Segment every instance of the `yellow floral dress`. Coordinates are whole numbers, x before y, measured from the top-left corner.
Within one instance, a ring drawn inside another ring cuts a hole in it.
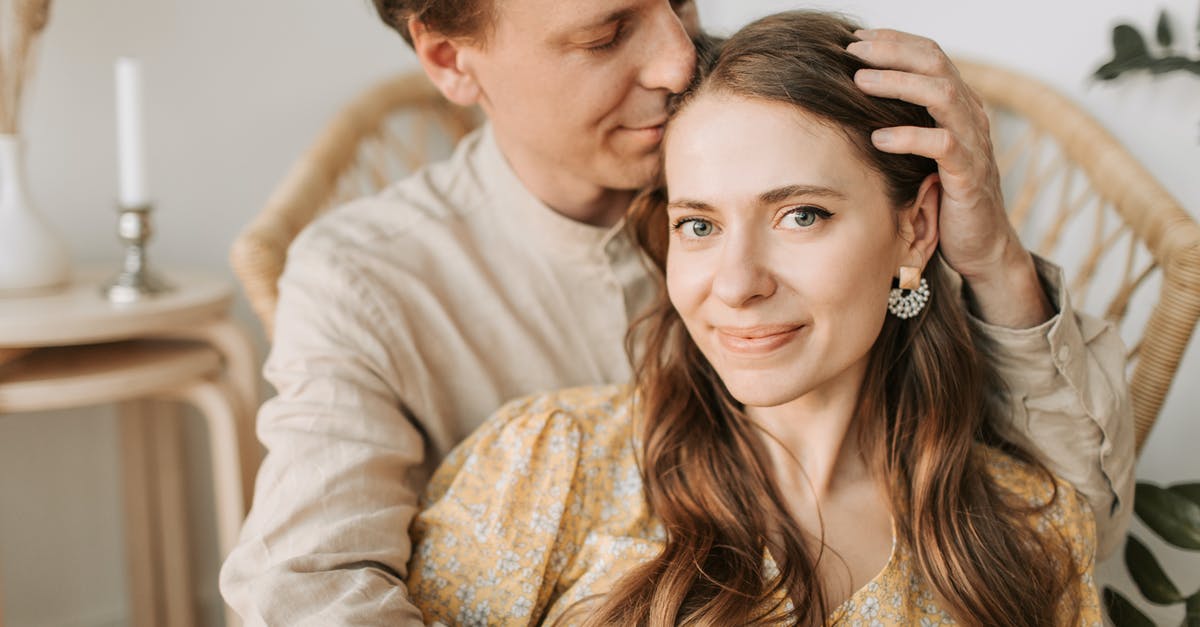
[[[659,554],[666,536],[661,525],[648,510],[637,465],[631,389],[627,386],[573,389],[514,401],[503,408],[447,457],[427,488],[425,506],[410,528],[415,546],[408,574],[408,589],[427,622],[469,626],[551,624],[575,603],[606,591],[631,568]],[[841,626],[927,626],[955,624],[947,612],[936,603],[932,589],[919,577],[911,550],[895,541],[885,569],[836,609],[826,623]],[[1036,524],[1051,525],[1068,538],[1082,572],[1083,602],[1082,625],[1101,625],[1098,599],[1093,582],[1094,520],[1086,502],[1070,487],[1060,481],[1059,497]],[[1047,499],[1051,486],[1015,460],[986,447],[989,469],[1004,487],[1035,502]],[[763,568],[773,569],[768,556]]]

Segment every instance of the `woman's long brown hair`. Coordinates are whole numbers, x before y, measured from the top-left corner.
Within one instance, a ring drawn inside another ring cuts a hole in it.
[[[906,321],[889,316],[871,352],[856,416],[859,441],[879,480],[888,488],[898,541],[912,548],[920,574],[948,604],[947,611],[964,624],[1007,626],[1049,625],[1072,621],[1078,610],[1077,573],[1065,538],[1033,529],[1029,516],[1050,504],[1056,496],[1034,506],[1001,488],[983,468],[976,441],[1001,446],[1051,480],[1049,472],[1026,453],[1000,442],[988,428],[987,386],[997,385],[975,340],[957,295],[935,260],[925,271],[934,296],[922,314]],[[663,553],[625,575],[609,593],[589,608],[591,625],[674,625],[823,624],[831,609],[818,579],[815,555],[805,546],[804,533],[789,511],[767,464],[762,432],[750,421],[687,333],[664,291],[662,301],[630,335],[642,349],[638,369],[642,475],[649,506],[666,528]],[[726,42],[699,42],[699,71],[691,89],[674,102],[677,113],[697,94],[713,92],[792,105],[843,130],[865,162],[884,176],[896,207],[911,205],[922,181],[937,168],[933,161],[918,156],[885,154],[870,147],[870,131],[881,127],[934,125],[925,109],[898,101],[865,96],[852,81],[862,62],[846,51],[856,26],[836,15],[790,11],[749,24]],[[640,196],[628,221],[635,238],[663,275],[668,234],[665,191],[660,187]],[[764,551],[768,549],[778,565],[778,576],[763,572]]]

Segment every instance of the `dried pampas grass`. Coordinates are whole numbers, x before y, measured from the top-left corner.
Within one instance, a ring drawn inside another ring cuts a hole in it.
[[[0,0],[0,133],[14,134],[17,130],[23,86],[32,73],[36,44],[48,22],[51,0]]]

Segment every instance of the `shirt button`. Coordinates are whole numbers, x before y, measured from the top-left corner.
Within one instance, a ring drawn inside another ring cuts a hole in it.
[[[1057,349],[1056,353],[1057,357],[1060,362],[1065,362],[1070,359],[1071,354],[1070,347],[1065,344]]]

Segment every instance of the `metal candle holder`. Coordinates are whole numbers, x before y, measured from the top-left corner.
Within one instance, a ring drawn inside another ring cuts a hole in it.
[[[145,247],[152,234],[150,215],[153,206],[148,204],[134,207],[120,207],[117,228],[118,237],[125,246],[125,254],[121,273],[103,288],[103,292],[109,301],[115,304],[132,304],[171,290],[171,286],[151,272],[147,266]]]

